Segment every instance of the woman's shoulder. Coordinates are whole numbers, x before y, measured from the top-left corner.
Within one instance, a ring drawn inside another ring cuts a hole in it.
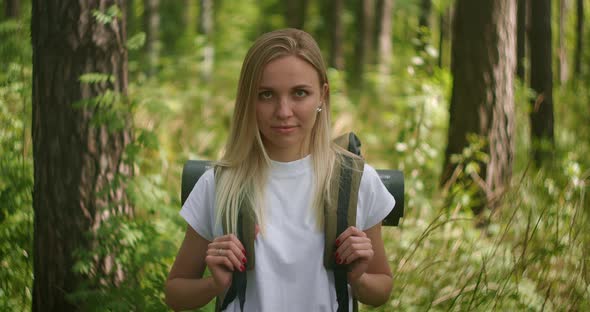
[[[361,178],[361,182],[360,186],[361,190],[369,188],[372,188],[382,183],[378,173],[374,167],[369,164],[365,162],[363,168],[363,172]]]

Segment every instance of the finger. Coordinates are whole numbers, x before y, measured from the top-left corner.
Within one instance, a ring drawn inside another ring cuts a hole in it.
[[[346,248],[342,250],[339,252],[337,251],[336,259],[337,263],[350,263],[355,260],[347,260],[351,257],[350,256],[361,251],[365,251],[368,250],[373,251],[371,242],[369,241],[365,241],[357,243],[351,244]]]
[[[245,249],[242,243],[238,238],[236,235],[232,234],[229,235],[231,242],[232,242],[242,251],[243,251],[245,255]]]
[[[356,250],[348,255],[347,257],[342,259],[342,263],[345,264],[349,264],[354,262],[355,261],[370,261],[374,255],[374,251],[371,249],[365,249],[361,250]]]
[[[349,236],[344,242],[340,244],[340,246],[336,249],[336,253],[339,255],[344,255],[349,248],[353,245],[366,244],[366,243],[371,244],[371,242],[370,238],[366,237],[353,236]]]
[[[233,242],[245,255],[245,249],[243,245],[236,235],[232,234],[228,234],[228,235],[221,236],[215,239],[213,242],[219,243],[220,242]]]
[[[208,267],[212,269],[215,267],[222,267],[229,271],[233,271],[235,270],[233,265],[230,260],[226,257],[210,255],[207,255],[205,258],[206,263]]]
[[[353,236],[357,236],[366,237],[366,235],[364,232],[353,226],[350,226],[338,236],[335,243],[337,247],[338,246],[345,241],[348,237]]]
[[[208,249],[212,249],[216,250],[221,249],[231,251],[241,262],[245,263],[246,261],[245,253],[233,240],[230,240],[226,241],[222,241],[210,243],[208,246]]]
[[[232,265],[232,271],[235,270],[243,271],[244,270],[243,261],[244,257],[242,255],[239,259],[236,255],[231,249],[217,248],[208,248],[207,252],[208,256],[223,258],[228,259],[230,264],[231,267]],[[241,250],[239,253],[241,256]]]

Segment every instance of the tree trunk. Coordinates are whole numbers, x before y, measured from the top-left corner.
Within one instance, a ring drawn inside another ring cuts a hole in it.
[[[375,4],[374,0],[358,1],[357,22],[359,29],[358,36],[355,42],[355,54],[352,78],[351,80],[354,88],[362,92],[364,85],[364,77],[366,69],[366,65],[373,64],[374,57],[372,48],[374,45],[374,30],[373,28],[374,24]]]
[[[159,9],[159,0],[144,0],[144,27],[146,35],[145,44],[145,52],[147,63],[147,73],[150,77],[156,73],[159,60],[159,52],[160,48],[159,37],[160,20]]]
[[[132,35],[136,33],[136,29],[135,6],[135,0],[125,0],[126,4],[125,16],[126,18],[126,33]]]
[[[559,82],[561,86],[566,83],[569,77],[569,69],[567,61],[567,51],[566,42],[565,25],[567,18],[569,7],[569,1],[565,0],[560,0],[559,23],[559,37],[558,41],[559,47]]]
[[[99,0],[57,1],[33,0],[31,25],[33,54],[32,121],[34,172],[33,206],[34,210],[34,264],[33,311],[75,311],[80,309],[67,301],[66,296],[79,287],[87,279],[72,272],[75,260],[72,252],[77,249],[89,250],[98,243],[85,234],[97,229],[105,218],[113,214],[133,214],[124,192],[124,184],[114,184],[116,178],[130,174],[131,169],[123,160],[124,150],[131,140],[130,122],[128,116],[121,116],[122,124],[117,128],[94,124],[98,113],[110,111],[115,103],[111,102],[75,107],[82,100],[89,100],[109,91],[125,96],[127,87],[127,53],[125,47],[126,35],[124,14],[103,25],[92,15],[97,10],[105,13],[114,4],[124,9],[123,0]],[[113,79],[94,83],[82,83],[79,79],[85,73],[98,73],[111,75]],[[98,267],[103,272],[117,272],[117,267]]]
[[[390,74],[390,70],[392,59],[392,18],[391,18],[393,6],[393,0],[383,0],[381,4],[381,8],[380,29],[378,39],[379,37],[379,60],[378,65],[379,73],[384,76],[388,76]]]
[[[342,21],[343,5],[343,0],[330,0],[331,4],[328,12],[330,18],[331,30],[331,36],[330,62],[330,66],[339,70],[344,70],[345,64],[345,60],[344,56],[343,45],[344,29]]]
[[[528,0],[518,0],[517,17],[517,49],[516,53],[517,57],[517,64],[516,68],[517,76],[525,85],[525,68],[524,64],[526,57],[526,48],[527,18]]]
[[[431,27],[430,22],[430,18],[432,10],[432,0],[421,0],[420,4],[419,27],[418,35],[419,43],[418,50],[424,50],[427,43],[428,43],[430,36],[430,31]]]
[[[202,81],[206,83],[210,81],[213,73],[214,57],[215,52],[213,42],[213,12],[214,8],[213,0],[201,0],[200,3],[201,6],[199,12],[199,34],[204,36],[205,40],[205,44],[203,48],[203,59],[200,71]]]
[[[22,0],[4,0],[4,6],[5,4],[4,10],[4,14],[6,18],[18,18],[20,15],[20,1]]]
[[[583,53],[584,24],[584,0],[577,0],[577,11],[576,34],[576,42],[574,62],[575,66],[574,67],[574,72],[577,79],[581,79],[582,69],[582,63],[581,61]]]
[[[285,19],[287,23],[288,27],[292,28],[303,29],[308,4],[308,0],[285,0]]]
[[[531,101],[531,111],[530,115],[531,129],[531,139],[535,164],[540,166],[543,161],[549,158],[554,144],[554,127],[553,104],[552,90],[553,86],[552,75],[552,46],[551,23],[551,0],[536,0],[531,2],[531,25],[530,38],[531,62],[530,72],[531,86],[538,96]]]
[[[445,63],[444,58],[444,42],[450,42],[450,36],[452,33],[450,25],[451,25],[452,15],[452,6],[450,6],[440,13],[439,22],[439,30],[438,63],[438,68],[442,68]]]
[[[475,213],[481,212],[485,205],[493,209],[510,180],[514,155],[514,137],[515,125],[513,79],[515,64],[516,2],[510,1],[483,0],[479,1],[465,0],[457,0],[455,9],[452,45],[452,63],[451,68],[454,79],[450,109],[450,119],[442,182],[446,183],[454,172],[457,165],[451,162],[451,155],[461,154],[464,148],[469,145],[467,134],[475,134],[488,140],[484,151],[489,155],[489,163],[480,163],[481,170],[478,184],[484,196],[482,206],[472,207]]]

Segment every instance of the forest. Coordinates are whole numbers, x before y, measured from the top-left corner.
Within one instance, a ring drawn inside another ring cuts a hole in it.
[[[333,136],[353,130],[361,140],[363,157],[376,168],[401,170],[405,178],[405,213],[398,227],[383,227],[384,244],[393,276],[393,290],[387,303],[380,307],[360,306],[360,311],[488,311],[492,310],[561,311],[589,311],[590,303],[590,190],[590,2],[582,0],[259,0],[175,0],[0,0],[0,311],[169,311],[164,301],[164,284],[188,225],[179,215],[181,172],[187,159],[218,160],[228,134],[242,60],[255,38],[271,30],[288,27],[303,29],[316,38],[329,68]],[[215,311],[213,301],[199,311]]]

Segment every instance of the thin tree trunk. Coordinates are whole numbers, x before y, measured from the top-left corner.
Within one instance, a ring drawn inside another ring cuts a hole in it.
[[[80,308],[71,304],[65,297],[88,281],[72,271],[75,260],[73,254],[76,249],[90,250],[98,243],[85,234],[96,230],[109,215],[116,214],[132,215],[133,211],[127,201],[124,189],[125,185],[118,177],[131,174],[131,169],[123,160],[124,151],[131,140],[130,120],[122,115],[120,128],[94,124],[98,112],[111,111],[114,102],[74,107],[83,100],[90,100],[109,91],[125,96],[127,87],[127,53],[125,48],[126,32],[124,15],[104,25],[92,16],[95,9],[104,12],[114,4],[124,9],[124,0],[96,0],[60,1],[32,0],[33,87],[32,94],[32,124],[34,175],[33,207],[34,211],[34,262],[33,311],[76,311]],[[80,76],[89,73],[98,73],[114,77],[106,81],[93,83],[81,83]],[[108,260],[95,270],[111,275],[116,269]],[[115,185],[115,178],[120,183]]]
[[[159,37],[160,20],[159,9],[159,0],[144,0],[144,24],[146,36],[145,45],[145,55],[146,53],[148,71],[147,72],[150,76],[156,73],[159,60],[159,52],[160,48]]]
[[[303,29],[304,25],[307,8],[308,4],[308,0],[285,0],[285,19],[287,23],[288,27],[300,29]]]
[[[551,11],[551,0],[536,0],[531,2],[531,26],[530,39],[531,61],[530,76],[532,89],[536,92],[537,96],[531,103],[532,108],[530,113],[531,131],[531,139],[535,164],[540,166],[542,162],[550,157],[554,142],[554,123],[552,90],[553,86],[552,59]]]
[[[418,48],[420,50],[424,50],[429,40],[430,36],[430,31],[431,27],[430,22],[430,18],[432,10],[432,0],[421,0],[420,4],[419,27],[419,31],[418,36],[420,44]]]
[[[393,0],[383,0],[381,4],[381,13],[379,39],[379,60],[378,65],[379,73],[383,76],[387,76],[390,74],[390,70],[392,59],[392,20]]]
[[[439,32],[438,53],[438,62],[437,64],[439,68],[442,68],[443,58],[444,37],[445,16],[445,13],[441,12],[439,15]]]
[[[452,34],[451,28],[452,22],[451,23],[452,17],[452,6],[447,7],[440,15],[439,20],[439,30],[438,63],[438,67],[442,68],[445,62],[444,57],[444,53],[445,49],[444,48],[445,42],[450,43],[451,39],[450,38]]]
[[[514,154],[514,137],[515,125],[513,79],[515,64],[516,2],[510,1],[482,0],[478,1],[466,0],[457,0],[455,8],[452,49],[452,63],[451,68],[454,79],[450,109],[450,120],[442,181],[443,185],[450,179],[457,165],[451,161],[452,155],[461,153],[468,144],[467,135],[474,134],[486,138],[488,144],[484,151],[489,155],[489,163],[480,163],[481,170],[479,186],[484,194],[483,205],[473,207],[474,213],[480,213],[485,206],[492,208],[496,206],[499,195],[505,191],[511,177]]]
[[[584,0],[577,0],[577,11],[576,34],[576,42],[574,62],[575,66],[574,67],[574,72],[577,79],[581,79],[582,69],[582,61],[583,49],[584,27]]]
[[[330,20],[331,28],[331,37],[330,62],[330,66],[339,70],[344,70],[345,64],[345,60],[344,56],[343,45],[344,29],[342,21],[343,5],[343,0],[331,0],[331,5],[329,11]]]
[[[517,49],[516,53],[517,57],[517,64],[516,68],[517,76],[524,84],[525,82],[525,67],[524,63],[526,58],[526,41],[527,18],[528,0],[518,0],[517,17]]]
[[[569,67],[567,61],[568,60],[567,56],[566,37],[565,30],[567,17],[569,8],[569,1],[565,0],[560,0],[559,28],[559,37],[558,41],[559,47],[559,81],[561,86],[568,80],[569,76]]]
[[[356,39],[355,44],[355,55],[352,82],[354,88],[362,91],[364,87],[364,77],[367,64],[374,64],[374,55],[372,47],[374,46],[374,42],[373,38],[374,32],[373,25],[374,27],[375,1],[373,0],[358,1],[359,8],[357,12],[357,22],[360,28],[359,31],[359,35]]]
[[[203,35],[205,39],[205,45],[203,48],[203,56],[202,67],[200,71],[202,81],[206,83],[210,81],[212,77],[214,62],[214,56],[215,54],[213,42],[213,30],[214,24],[213,20],[214,5],[213,0],[200,0],[201,7],[199,13],[199,34]]]
[[[131,35],[135,34],[136,30],[135,8],[135,0],[125,0],[126,6],[125,12],[127,29],[126,32]]]
[[[4,6],[5,4],[4,10],[4,14],[6,18],[18,18],[20,15],[20,1],[22,0],[4,0]]]

